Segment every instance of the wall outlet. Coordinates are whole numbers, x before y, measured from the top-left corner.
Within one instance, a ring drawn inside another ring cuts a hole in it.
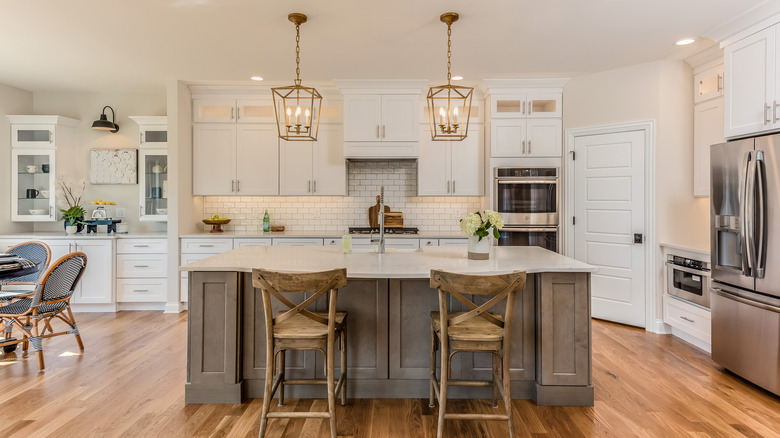
[[[120,218],[125,218],[126,216],[126,209],[117,207],[115,210],[115,217],[119,219]]]

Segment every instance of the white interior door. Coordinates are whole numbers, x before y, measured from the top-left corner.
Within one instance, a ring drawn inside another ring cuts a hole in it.
[[[643,244],[634,244],[634,234],[644,234],[644,159],[645,137],[643,131],[629,131],[616,133],[576,136],[574,142],[575,159],[574,164],[574,254],[577,259],[599,267],[598,272],[592,275],[592,313],[593,317],[641,327],[645,327],[645,261]]]

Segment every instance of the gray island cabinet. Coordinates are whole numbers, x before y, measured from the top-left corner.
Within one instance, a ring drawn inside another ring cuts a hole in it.
[[[188,352],[185,397],[186,403],[238,403],[247,398],[262,398],[265,367],[265,330],[260,293],[252,287],[251,270],[256,267],[289,272],[309,272],[345,267],[348,275],[348,285],[339,291],[338,310],[349,312],[348,331],[348,396],[352,398],[427,398],[429,387],[430,311],[438,309],[437,292],[429,287],[430,269],[438,269],[467,274],[494,274],[522,270],[528,273],[526,288],[516,298],[511,339],[512,344],[511,373],[513,399],[534,399],[538,405],[591,406],[594,401],[591,371],[590,277],[594,267],[539,247],[494,247],[489,260],[467,260],[465,248],[432,247],[415,251],[361,252],[342,254],[339,247],[243,247],[180,267],[189,274]],[[453,359],[453,378],[489,380],[492,359],[487,354],[461,353]],[[312,351],[288,352],[287,378],[310,378],[325,375],[322,355]],[[450,397],[490,397],[490,388],[452,387]],[[287,389],[288,397],[324,397],[322,387],[294,386]],[[450,308],[454,311],[462,310],[458,301],[451,301]],[[315,304],[324,310],[327,304],[324,298]]]

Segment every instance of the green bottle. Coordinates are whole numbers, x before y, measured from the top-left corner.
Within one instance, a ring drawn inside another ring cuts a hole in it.
[[[269,215],[267,210],[266,208],[265,213],[263,219],[263,231],[265,232],[269,232],[270,230],[270,220]]]

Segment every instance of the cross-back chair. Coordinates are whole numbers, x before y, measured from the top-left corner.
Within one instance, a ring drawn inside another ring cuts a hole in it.
[[[86,268],[87,258],[83,252],[73,252],[62,257],[52,264],[42,277],[35,291],[31,296],[19,299],[7,305],[0,308],[0,328],[14,326],[20,330],[24,336],[20,339],[10,339],[0,342],[0,347],[22,343],[26,346],[28,342],[33,345],[37,358],[40,372],[45,369],[43,350],[43,339],[68,334],[74,334],[80,350],[85,350],[72,312],[69,303],[73,293]],[[68,325],[67,329],[58,332],[53,329],[51,322],[57,318]]]
[[[451,273],[439,270],[431,270],[430,287],[438,290],[439,312],[431,312],[430,388],[429,405],[435,407],[435,397],[439,402],[437,437],[443,437],[445,419],[508,421],[509,437],[514,437],[510,384],[510,337],[512,316],[516,292],[525,289],[526,273],[520,272],[498,275],[468,275]],[[446,413],[447,393],[449,385],[458,386],[484,386],[493,388],[493,407],[497,407],[497,397],[500,393],[504,401],[506,414]],[[452,357],[459,352],[491,353],[493,360],[493,373],[490,381],[467,381],[450,379]],[[447,305],[448,294],[469,309],[464,312],[449,312]],[[465,295],[478,295],[490,298],[479,306]],[[436,351],[441,350],[440,380],[436,378]],[[506,305],[503,315],[488,310],[506,300]]]
[[[342,406],[346,404],[347,371],[346,312],[336,312],[338,289],[346,285],[346,269],[307,273],[286,273],[257,269],[253,269],[253,286],[261,290],[266,324],[266,372],[264,396],[259,437],[264,437],[267,427],[268,418],[329,418],[331,437],[336,438],[335,403],[336,394],[340,394]],[[302,385],[327,384],[328,412],[269,412],[271,400],[278,388],[280,407],[284,402],[284,386],[291,384]],[[318,379],[285,380],[285,354],[286,350],[319,350],[326,358],[326,380]],[[307,309],[329,291],[328,312],[313,312]],[[340,364],[340,379],[335,383],[335,343],[338,338],[341,353]],[[283,293],[313,293],[299,304],[290,301]],[[272,296],[289,308],[272,316]],[[276,375],[276,360],[279,356],[279,373]]]

